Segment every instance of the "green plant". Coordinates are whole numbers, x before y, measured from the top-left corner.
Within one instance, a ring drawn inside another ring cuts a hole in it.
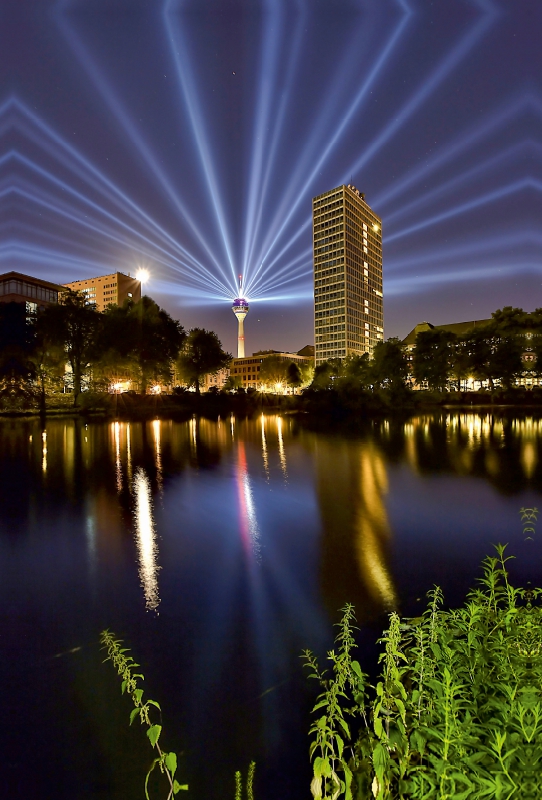
[[[381,639],[380,673],[373,687],[353,657],[355,616],[351,605],[344,607],[335,649],[328,654],[332,672],[321,671],[314,654],[304,651],[305,664],[322,688],[314,708],[317,718],[310,729],[313,772],[311,791],[315,800],[361,800],[372,796],[378,800],[465,800],[469,798],[496,798],[500,800],[540,796],[542,791],[538,775],[542,761],[542,609],[536,604],[542,589],[516,589],[509,583],[505,547],[498,545],[496,556],[484,559],[480,587],[470,592],[462,608],[444,611],[442,593],[438,587],[429,593],[427,610],[418,618],[401,619],[395,612],[389,615],[389,626]]]
[[[113,664],[122,678],[121,691],[130,695],[135,707],[130,714],[130,725],[138,716],[141,724],[147,727],[146,733],[151,745],[156,751],[158,755],[152,762],[145,779],[145,797],[149,800],[148,787],[149,778],[156,766],[166,777],[169,784],[168,800],[182,790],[188,790],[188,785],[180,785],[175,776],[177,769],[177,756],[175,752],[168,752],[162,751],[159,741],[162,729],[161,725],[152,721],[151,716],[153,709],[157,709],[161,713],[160,705],[155,700],[149,699],[143,700],[143,690],[138,686],[138,681],[144,679],[142,673],[134,672],[139,666],[129,654],[128,648],[122,647],[122,640],[116,638],[115,634],[108,630],[103,630],[100,636],[102,648],[108,652],[105,661],[110,660]]]
[[[249,765],[246,783],[246,796],[247,800],[254,800],[253,788],[253,784],[255,769],[255,763],[253,760]],[[242,800],[243,795],[242,790],[242,774],[240,771],[236,771],[235,776],[235,800]]]

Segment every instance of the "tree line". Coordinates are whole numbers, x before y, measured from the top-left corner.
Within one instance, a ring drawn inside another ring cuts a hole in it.
[[[444,328],[431,328],[418,333],[414,346],[410,350],[396,337],[376,344],[371,359],[368,354],[327,361],[316,367],[311,389],[317,391],[332,389],[345,393],[354,390],[386,390],[404,391],[410,388],[426,388],[433,391],[460,391],[479,382],[477,388],[487,387],[492,391],[498,386],[509,389],[522,377],[542,377],[542,308],[528,314],[519,308],[505,307],[494,312],[487,322],[460,335]]]
[[[76,407],[82,392],[87,389],[106,391],[115,383],[129,381],[143,394],[154,384],[169,384],[175,370],[181,381],[199,392],[204,376],[229,366],[232,356],[223,350],[220,341],[214,332],[199,328],[188,331],[147,295],[137,302],[128,299],[123,306],[110,305],[105,311],[99,312],[79,293],[69,291],[63,294],[62,302],[49,306],[35,314],[28,314],[23,303],[0,303],[0,399],[35,401],[37,397],[43,409],[47,395],[59,391],[69,382]]]

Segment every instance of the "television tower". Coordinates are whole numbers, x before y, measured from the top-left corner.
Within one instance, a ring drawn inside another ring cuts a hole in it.
[[[242,297],[242,276],[239,274],[239,291],[240,297],[236,298],[233,303],[232,310],[238,321],[238,349],[237,358],[245,358],[244,326],[244,320],[249,310],[249,305],[247,300]]]

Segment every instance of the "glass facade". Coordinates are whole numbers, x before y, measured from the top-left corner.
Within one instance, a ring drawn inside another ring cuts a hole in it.
[[[313,250],[315,318],[315,364],[331,358],[344,358],[349,355],[371,354],[376,343],[383,338],[382,236],[381,221],[373,212],[355,187],[344,185],[313,198]]]
[[[8,279],[0,280],[0,296],[14,294],[29,298],[33,300],[55,303],[58,301],[58,291],[41,286],[31,282],[19,279],[10,278]]]

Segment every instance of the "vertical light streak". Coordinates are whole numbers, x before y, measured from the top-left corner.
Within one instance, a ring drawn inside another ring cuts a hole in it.
[[[135,502],[135,509],[136,541],[138,552],[140,582],[144,592],[146,609],[155,611],[160,603],[158,581],[158,572],[160,568],[157,563],[158,549],[157,550],[155,527],[152,512],[152,506],[150,482],[143,469],[139,466],[135,473],[133,485]]]
[[[420,222],[386,237],[386,241],[390,242],[399,238],[409,235],[429,226],[436,224],[471,210],[519,192],[527,188],[533,188],[542,192],[542,181],[531,178],[526,178],[514,182],[508,185],[492,191],[486,194],[461,204],[439,214],[424,219]]]
[[[284,231],[301,202],[306,200],[305,195],[299,191],[298,187],[302,179],[304,185],[310,185],[321,170],[322,166],[333,149],[362,102],[368,95],[370,88],[375,82],[400,38],[403,34],[412,12],[405,0],[398,0],[404,13],[400,22],[395,29],[379,56],[374,62],[373,66],[339,125],[334,128],[334,134],[323,149],[319,148],[320,156],[316,161],[311,163],[311,170],[308,176],[305,163],[296,170],[290,183],[290,190],[284,194],[284,198],[269,226],[270,234],[264,242],[256,262],[261,266]],[[283,223],[270,241],[279,219],[283,219]]]
[[[259,558],[260,549],[259,532],[255,508],[250,480],[248,472],[244,442],[239,440],[237,452],[237,461],[236,478],[238,499],[239,515],[239,529],[243,546],[246,553],[252,552],[253,555]]]
[[[47,432],[44,430],[42,433],[42,472],[46,474],[47,468]]]
[[[157,482],[160,492],[163,492],[163,473],[162,466],[161,443],[161,420],[154,420],[152,423],[155,445],[156,464]]]
[[[266,476],[267,481],[269,482],[269,466],[268,451],[265,433],[265,418],[263,414],[261,416],[261,423],[262,445],[262,453],[264,468]]]
[[[360,502],[356,514],[356,551],[360,570],[369,591],[384,607],[391,610],[396,606],[397,599],[392,579],[387,566],[384,550],[384,544],[390,534],[383,496],[387,489],[387,479],[383,458],[374,446],[366,445],[361,451],[360,476]]]
[[[400,194],[426,178],[430,174],[447,163],[506,123],[523,109],[532,105],[532,100],[528,95],[518,100],[514,98],[482,124],[479,124],[458,140],[454,140],[453,143],[430,159],[424,167],[418,167],[406,173],[403,178],[395,182],[385,191],[376,196],[374,200],[374,207],[381,207]]]
[[[115,447],[116,482],[117,494],[121,494],[123,485],[122,474],[122,468],[120,450],[120,423],[117,421],[113,423],[113,428]]]
[[[132,481],[132,466],[131,443],[131,424],[127,422],[126,431],[127,460],[127,478],[130,485]]]
[[[487,31],[498,13],[490,0],[477,0],[477,4],[482,12],[482,17],[479,21],[452,49],[445,57],[424,83],[396,115],[384,130],[364,152],[362,156],[346,171],[347,175],[359,171],[404,124],[461,62],[467,54]]]
[[[279,415],[277,418],[277,431],[278,439],[279,455],[281,467],[285,481],[288,479],[287,466],[283,436],[282,427],[282,419]]]
[[[188,43],[182,33],[182,26],[178,24],[174,35],[170,9],[173,0],[166,0],[163,11],[163,16],[170,52],[175,68],[185,106],[192,129],[194,142],[206,180],[210,203],[215,215],[233,278],[233,286],[236,287],[236,281],[237,271],[235,267],[231,243],[219,186],[211,154],[203,113],[197,100],[198,94],[188,60],[182,60],[181,53],[187,53],[189,49]]]
[[[93,513],[89,512],[86,518],[86,532],[87,552],[89,576],[91,580],[94,578],[96,569],[97,561],[96,532],[96,523]]]
[[[233,414],[231,414],[230,419],[230,426],[232,439],[236,438],[235,437],[235,418]]]
[[[73,27],[67,24],[66,20],[59,19],[60,26],[69,45],[106,102],[112,112],[127,134],[127,141],[134,145],[145,163],[173,203],[176,209],[185,217],[192,231],[217,268],[221,270],[220,261],[210,249],[206,238],[199,229],[189,211],[187,205],[182,203],[171,183],[164,173],[157,158],[153,155],[143,138],[137,131],[137,127],[111,89],[111,82],[103,76],[85,48]]]
[[[189,422],[190,446],[192,457],[196,462],[197,456],[197,438],[198,434],[197,425],[197,421],[194,415]]]

